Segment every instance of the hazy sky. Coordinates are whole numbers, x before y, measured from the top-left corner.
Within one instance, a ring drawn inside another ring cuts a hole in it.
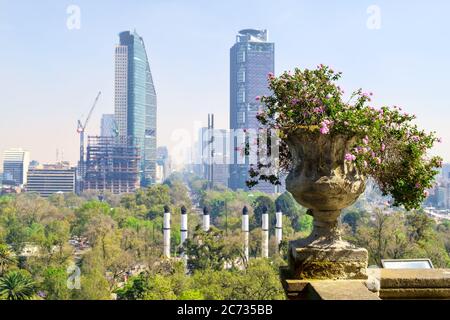
[[[103,94],[87,129],[88,134],[98,134],[101,113],[113,113],[114,49],[120,31],[136,29],[145,41],[158,97],[158,144],[172,147],[176,142],[170,140],[174,130],[183,128],[192,134],[196,121],[206,122],[208,112],[216,113],[216,127],[228,128],[229,96],[229,48],[234,44],[236,32],[245,28],[267,28],[271,42],[275,42],[275,66],[277,74],[295,67],[312,67],[322,63],[344,72],[343,85],[347,92],[360,87],[375,94],[374,105],[399,105],[409,112],[417,114],[421,126],[438,132],[444,142],[434,150],[450,162],[450,101],[449,97],[450,51],[450,1],[360,1],[302,1],[272,0],[268,1],[154,0],[143,1],[79,0],[68,1],[58,0],[0,0],[0,152],[9,147],[23,147],[31,151],[31,158],[44,162],[56,161],[56,149],[63,150],[65,160],[76,161],[78,154],[77,119],[86,115],[99,89]],[[81,11],[80,29],[67,29],[68,5],[78,5]],[[367,22],[372,15],[366,11],[374,4],[381,11],[380,29],[368,29]]]

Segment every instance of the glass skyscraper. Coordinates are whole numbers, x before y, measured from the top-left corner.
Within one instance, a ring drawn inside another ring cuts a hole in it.
[[[230,112],[231,148],[230,152],[231,158],[231,162],[229,170],[229,180],[228,187],[234,190],[241,189],[247,189],[246,182],[249,178],[248,172],[249,168],[249,158],[242,156],[242,146],[244,142],[244,129],[250,129],[257,130],[259,125],[256,115],[261,106],[260,102],[255,100],[256,96],[267,95],[271,94],[268,88],[267,76],[270,72],[274,73],[274,43],[268,42],[268,35],[267,30],[244,29],[239,32],[236,38],[236,42],[230,50]],[[261,183],[254,188],[255,189],[269,193],[274,193],[276,189],[274,186],[268,183]]]
[[[156,94],[144,42],[142,38],[136,32],[124,31],[119,34],[120,42],[116,47],[115,52],[115,118],[119,137],[124,141],[132,141],[137,144],[141,159],[141,185],[145,186],[155,183],[156,175],[156,111],[157,107]]]

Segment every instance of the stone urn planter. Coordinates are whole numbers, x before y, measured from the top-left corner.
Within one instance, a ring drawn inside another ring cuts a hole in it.
[[[365,179],[353,164],[345,161],[345,154],[349,152],[356,139],[342,135],[325,135],[315,132],[299,129],[285,139],[292,157],[292,168],[286,180],[286,187],[298,203],[309,209],[308,213],[313,216],[313,230],[309,237],[290,242],[289,247],[289,266],[291,275],[296,279],[367,279],[366,271],[368,259],[368,253],[366,249],[356,247],[341,239],[339,228],[339,218],[342,210],[355,202],[365,188]]]

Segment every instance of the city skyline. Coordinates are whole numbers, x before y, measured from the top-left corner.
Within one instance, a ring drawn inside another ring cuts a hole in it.
[[[235,10],[238,1],[223,3],[164,1],[154,1],[145,4],[131,1],[125,6],[118,2],[76,2],[81,11],[80,29],[67,29],[66,21],[71,16],[65,11],[71,3],[63,1],[57,5],[44,2],[38,5],[30,1],[15,3],[0,0],[0,33],[10,49],[0,52],[0,84],[4,89],[0,103],[3,115],[0,120],[0,152],[12,147],[21,147],[30,151],[31,158],[43,162],[54,162],[55,149],[64,150],[65,159],[75,164],[78,157],[78,137],[76,133],[76,120],[87,114],[93,95],[100,89],[104,94],[87,130],[87,135],[99,133],[100,116],[104,113],[112,113],[114,108],[113,89],[114,76],[112,51],[118,32],[135,28],[146,41],[158,91],[160,108],[158,115],[158,145],[167,145],[170,151],[178,141],[171,141],[171,134],[178,129],[184,129],[194,137],[196,121],[202,121],[207,113],[212,112],[216,115],[216,128],[227,128],[229,115],[229,50],[238,31],[245,28],[266,29],[270,30],[270,39],[278,45],[275,60],[277,74],[295,67],[313,67],[320,63],[329,64],[344,73],[343,84],[348,92],[362,85],[365,90],[375,92],[374,105],[400,105],[408,112],[417,114],[423,128],[436,131],[445,141],[434,150],[450,162],[450,132],[441,118],[448,116],[449,105],[444,93],[448,82],[446,75],[450,69],[447,59],[450,52],[446,14],[450,6],[447,2],[433,1],[437,5],[381,1],[376,2],[381,11],[381,28],[373,31],[366,24],[371,15],[366,11],[372,3],[367,1],[356,4],[333,4],[323,1],[313,3],[285,1],[280,5],[268,1],[250,2],[241,5],[242,10]],[[39,32],[41,37],[34,37],[31,31]]]

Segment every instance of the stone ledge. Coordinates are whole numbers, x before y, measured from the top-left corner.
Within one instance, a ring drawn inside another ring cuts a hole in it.
[[[391,288],[387,289],[381,289],[379,295],[381,299],[450,299],[450,288],[398,288],[396,289]]]
[[[368,272],[371,275],[380,279],[380,283],[381,289],[396,288],[450,288],[450,269],[369,269]]]
[[[285,280],[284,285],[288,299],[293,300],[380,300],[377,294],[370,291],[367,288],[364,281],[358,280]]]

